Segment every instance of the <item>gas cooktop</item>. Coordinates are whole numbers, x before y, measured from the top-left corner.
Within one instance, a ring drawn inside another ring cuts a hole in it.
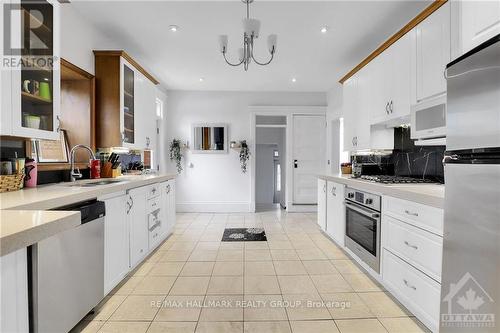
[[[434,181],[427,179],[407,177],[398,176],[376,175],[363,175],[358,178],[360,179],[374,182],[386,184],[410,184],[431,183],[435,183]]]

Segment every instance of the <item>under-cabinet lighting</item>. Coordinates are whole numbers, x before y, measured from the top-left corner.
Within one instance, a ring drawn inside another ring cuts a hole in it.
[[[180,28],[176,25],[170,25],[169,28],[170,31],[173,32],[177,32],[179,29]]]

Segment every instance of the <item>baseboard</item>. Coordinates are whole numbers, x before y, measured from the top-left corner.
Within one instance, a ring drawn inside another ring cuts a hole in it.
[[[176,203],[176,212],[185,212],[208,213],[243,213],[251,212],[250,207],[250,202],[187,202],[183,203]]]

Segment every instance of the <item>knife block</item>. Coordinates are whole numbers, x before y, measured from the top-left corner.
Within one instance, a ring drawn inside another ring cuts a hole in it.
[[[112,163],[110,162],[105,162],[101,169],[101,178],[114,178],[113,175]]]

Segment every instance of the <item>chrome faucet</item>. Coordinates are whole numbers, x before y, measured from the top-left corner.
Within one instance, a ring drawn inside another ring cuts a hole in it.
[[[82,174],[80,172],[79,168],[77,167],[75,172],[75,167],[74,163],[75,157],[75,151],[79,149],[79,148],[83,148],[87,150],[88,151],[91,158],[91,159],[95,159],[95,157],[94,153],[91,148],[85,145],[79,144],[73,147],[70,152],[70,165],[71,169],[70,174],[70,181],[73,182],[77,180],[75,179],[79,179],[82,178]]]

